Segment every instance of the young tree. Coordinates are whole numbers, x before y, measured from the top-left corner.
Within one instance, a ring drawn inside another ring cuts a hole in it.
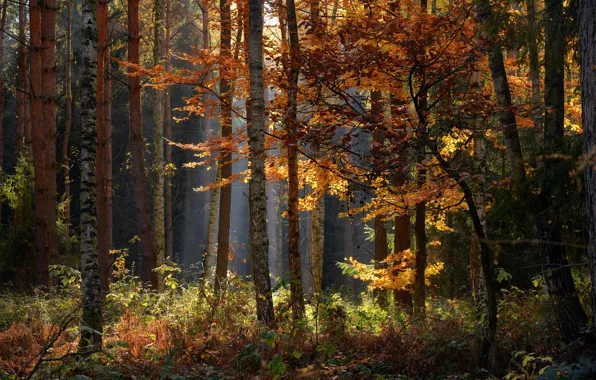
[[[256,292],[257,316],[266,326],[272,326],[274,321],[274,314],[271,290],[271,283],[269,277],[268,243],[266,209],[267,202],[265,168],[264,162],[265,156],[265,114],[263,72],[263,0],[249,0],[249,36],[246,36],[249,42],[250,101],[251,117],[248,121],[250,130],[250,168],[251,172],[250,183],[250,207],[251,239],[252,269]]]
[[[230,222],[231,213],[232,191],[231,183],[228,183],[221,187],[220,192],[219,222],[215,289],[216,293],[219,291],[227,276],[229,248]],[[232,103],[233,97],[232,90],[232,86],[224,74],[220,78],[220,96],[222,100],[220,118],[222,138],[227,138],[231,136],[232,132]],[[220,0],[221,27],[220,54],[223,59],[229,59],[231,56],[231,38],[232,30],[231,21],[230,0]],[[219,165],[221,168],[221,181],[227,181],[232,175],[232,153],[226,149],[220,153],[221,157]]]
[[[286,0],[287,18],[290,46],[290,63],[288,73],[287,111],[285,117],[285,126],[287,134],[288,168],[288,184],[289,206],[288,212],[289,228],[289,251],[290,273],[291,302],[294,320],[302,319],[304,312],[304,301],[301,271],[299,211],[298,205],[299,201],[298,186],[298,151],[297,130],[298,126],[297,113],[297,100],[298,82],[300,71],[300,64],[299,59],[300,51],[297,20],[296,15],[296,9],[294,0]]]
[[[156,261],[154,245],[153,227],[151,221],[147,191],[148,182],[145,172],[144,153],[145,149],[142,134],[141,103],[141,90],[140,81],[135,68],[131,66],[129,70],[129,133],[132,164],[132,175],[135,191],[135,205],[140,238],[140,250],[142,257],[142,273],[144,281],[150,281],[152,287],[157,288],[157,275],[153,270],[156,266]],[[139,0],[128,0],[128,59],[130,64],[139,65],[140,51],[139,44],[140,40],[139,29]]]
[[[96,95],[97,83],[103,81],[103,75],[97,76],[98,49],[97,44],[96,3],[92,0],[84,0],[82,12],[83,18],[82,41],[83,50],[82,59],[83,69],[80,82],[81,94],[80,100],[82,129],[81,144],[81,194],[80,198],[81,208],[80,236],[81,252],[81,266],[82,316],[80,326],[81,339],[79,344],[81,352],[101,349],[102,341],[103,322],[101,302],[100,273],[98,259],[96,209],[95,195],[96,183],[95,173],[96,167],[97,126],[96,121]]]
[[[583,137],[583,147],[585,158],[585,198],[588,220],[588,231],[589,235],[588,246],[590,265],[592,306],[592,310],[596,310],[596,173],[594,164],[596,156],[596,73],[594,69],[596,65],[596,0],[580,0],[578,13],[579,17],[580,54],[581,60],[581,90]],[[596,313],[592,313],[592,325],[596,327]]]
[[[173,174],[172,167],[172,148],[170,144],[166,144],[165,153],[165,157],[167,168],[165,172],[165,222],[166,244],[166,258],[172,261],[174,260],[173,253],[173,215],[172,192],[172,178]],[[164,53],[166,72],[170,71],[171,63],[170,55],[171,33],[171,6],[172,0],[167,0],[166,4],[165,33]],[[172,137],[171,95],[170,89],[167,89],[165,95],[164,115],[165,121],[165,137],[167,141],[171,141]]]
[[[165,181],[164,176],[164,144],[163,139],[164,123],[164,91],[160,89],[155,88],[153,94],[154,150],[154,162],[153,162],[156,179],[153,204],[154,208],[155,245],[157,266],[165,265],[165,211],[164,188]],[[153,65],[156,67],[162,64],[163,59],[162,40],[163,28],[162,24],[163,12],[163,7],[162,0],[153,0],[154,33],[153,54]],[[158,287],[160,290],[163,286],[163,279],[158,275]]]

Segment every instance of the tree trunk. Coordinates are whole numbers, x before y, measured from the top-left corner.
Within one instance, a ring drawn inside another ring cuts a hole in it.
[[[298,58],[300,53],[297,20],[294,0],[286,0],[287,18],[290,46],[290,67],[288,71],[288,95],[285,123],[287,134],[288,164],[289,224],[289,249],[290,271],[291,302],[294,320],[302,319],[304,312],[304,300],[301,270],[299,213],[298,205],[299,201],[298,191],[299,187],[298,171],[297,122],[297,96],[299,73],[300,69]]]
[[[499,118],[502,125],[507,158],[511,176],[515,184],[522,182],[525,178],[525,171],[522,152],[513,107],[508,81],[503,59],[503,55],[500,44],[491,41],[491,45],[488,48],[488,54],[489,66],[492,76],[495,94],[499,108]],[[484,25],[487,30],[493,21],[492,9],[489,0],[478,0],[476,6],[478,22]]]
[[[163,108],[164,92],[165,91],[153,88],[153,113],[154,131],[153,135],[154,141],[154,163],[155,179],[154,200],[153,204],[154,210],[153,215],[154,219],[156,259],[158,267],[165,264],[165,222],[164,177],[164,153],[163,132],[164,106]],[[162,41],[162,29],[163,7],[162,0],[153,0],[154,33],[153,56],[153,63],[154,67],[161,65],[163,60]],[[163,279],[161,275],[158,275],[158,289],[163,290]]]
[[[415,232],[416,244],[415,267],[415,275],[413,301],[413,314],[415,318],[425,319],[426,315],[426,308],[425,304],[426,300],[426,296],[425,273],[427,261],[427,255],[426,244],[427,240],[425,227],[426,219],[426,202],[421,202],[416,204],[415,209]],[[420,170],[418,175],[426,175],[425,171]]]
[[[165,221],[166,243],[166,258],[171,261],[174,262],[173,251],[173,215],[172,192],[172,178],[173,174],[172,165],[172,148],[169,143],[166,143],[165,152],[165,156],[167,168],[165,171]],[[166,4],[165,35],[165,57],[166,72],[170,71],[171,63],[170,55],[171,13],[171,4],[172,0],[167,0]],[[171,94],[169,87],[165,94],[165,137],[167,141],[171,141],[172,137]]]
[[[596,56],[596,0],[579,0],[579,23],[581,70],[581,86],[583,141],[583,147],[585,158],[585,198],[588,221],[590,273],[591,277],[592,310],[596,310],[596,174],[594,170],[596,162]],[[596,313],[592,313],[592,325],[596,327]]]
[[[72,0],[67,0],[67,16],[66,39],[66,56],[65,60],[66,70],[65,76],[66,100],[65,131],[62,144],[62,163],[64,187],[64,200],[65,204],[64,209],[65,236],[68,240],[70,233],[70,221],[71,211],[70,188],[70,171],[69,148],[69,141],[72,124],[72,75],[72,8],[71,10]]]
[[[150,282],[153,288],[157,288],[157,275],[153,270],[156,266],[153,230],[149,209],[149,201],[147,191],[148,182],[145,172],[144,153],[145,149],[142,134],[141,101],[141,89],[139,77],[133,75],[129,75],[129,124],[130,132],[129,136],[132,162],[132,177],[135,188],[135,206],[141,242],[140,250],[142,257],[141,267],[144,281]],[[140,40],[139,31],[139,14],[138,10],[139,0],[128,0],[128,58],[130,63],[138,65],[140,54],[139,44]],[[129,74],[133,74],[137,71],[132,66],[129,70]]]
[[[104,115],[105,125],[104,132],[105,146],[104,150],[105,158],[105,184],[106,214],[106,240],[107,250],[114,249],[113,240],[113,176],[112,172],[113,168],[112,139],[112,93],[111,54],[109,46],[104,52],[105,56],[105,108]],[[109,34],[109,24],[105,26]]]
[[[227,184],[220,189],[220,202],[216,274],[215,285],[215,292],[218,293],[227,276],[228,265],[230,225],[232,194],[232,188],[231,184]],[[222,99],[220,119],[222,138],[229,138],[232,133],[232,86],[226,78],[220,77],[220,95]],[[230,58],[231,50],[231,21],[230,0],[220,0],[221,24],[221,30],[220,53],[223,58]],[[232,174],[232,153],[225,149],[221,154],[220,164],[222,181],[228,180]]]
[[[249,36],[244,36],[249,42],[250,101],[250,105],[252,109],[250,122],[250,164],[251,174],[250,183],[251,187],[250,196],[250,222],[252,226],[251,233],[252,265],[256,294],[257,318],[270,328],[274,322],[274,313],[269,275],[267,220],[266,209],[267,204],[265,168],[264,162],[265,154],[265,114],[263,72],[263,0],[249,0]]]
[[[3,124],[2,120],[5,99],[4,92],[4,85],[2,72],[0,70],[0,170],[3,170],[4,143]],[[2,4],[2,7],[0,19],[0,31],[3,31],[5,27],[6,16],[8,1],[4,0]],[[4,51],[3,47],[4,37],[4,33],[0,32],[0,67],[4,67]],[[2,199],[0,196],[0,223],[1,225],[2,203]]]
[[[386,268],[387,264],[386,262],[388,249],[386,222],[380,214],[374,217],[374,231],[375,235],[374,246],[374,256],[375,268],[379,269]],[[383,99],[381,91],[371,91],[371,116],[379,125],[383,120]],[[381,129],[373,131],[373,155],[375,160],[380,163],[382,158],[376,151],[384,145],[384,135]],[[384,308],[387,306],[387,291],[377,291],[376,296],[378,304]]]
[[[478,130],[473,132],[474,134],[473,138],[474,150],[473,154],[475,171],[478,177],[477,186],[477,190],[474,195],[475,202],[478,216],[483,227],[483,230],[486,236],[486,213],[484,193],[484,188],[486,173],[486,158],[484,132]],[[479,302],[481,298],[482,289],[484,289],[484,279],[481,269],[480,248],[480,243],[476,234],[474,233],[471,240],[470,257],[469,261],[470,267],[470,274],[472,290],[472,297],[475,302]]]
[[[48,268],[50,255],[52,251],[48,237],[48,229],[51,222],[48,217],[46,197],[47,191],[46,160],[46,140],[44,134],[41,95],[41,53],[42,49],[41,36],[41,0],[31,0],[29,4],[30,24],[30,93],[31,131],[35,172],[35,193],[34,197],[36,218],[35,223],[35,234],[37,253],[37,273],[36,284],[46,287],[49,285],[49,277]]]
[[[497,323],[497,291],[495,286],[493,262],[482,223],[477,210],[472,190],[466,180],[459,175],[440,154],[436,140],[430,142],[430,146],[431,150],[438,161],[441,168],[457,183],[464,194],[464,198],[468,207],[468,211],[471,218],[473,227],[480,243],[480,257],[486,293],[486,298],[487,314],[486,319],[487,323],[482,344],[479,358],[481,368],[488,368],[490,351],[494,345],[494,338],[496,333]]]
[[[538,145],[542,145],[542,119],[540,87],[540,65],[539,60],[537,39],[541,30],[536,19],[536,9],[535,0],[527,0],[527,11],[529,31],[528,52],[529,50],[529,77],[531,84],[531,97],[532,111],[531,113],[533,121],[535,133],[535,140]]]
[[[41,42],[42,46],[41,57],[41,89],[42,111],[44,138],[46,142],[46,168],[43,172],[46,176],[46,190],[44,196],[48,222],[47,227],[46,244],[49,250],[48,255],[49,263],[53,264],[57,262],[57,191],[56,176],[57,172],[56,153],[56,99],[57,95],[56,82],[56,22],[57,4],[56,0],[46,0],[41,4]]]
[[[108,276],[109,268],[109,255],[107,243],[107,212],[106,208],[107,204],[106,193],[105,168],[105,95],[104,67],[105,63],[104,57],[106,46],[107,2],[104,0],[100,0],[96,3],[97,39],[97,54],[96,61],[97,69],[96,102],[97,146],[97,151],[95,155],[96,161],[96,171],[95,175],[97,196],[96,201],[97,225],[97,244],[99,260],[100,282],[102,291],[107,293],[109,286]]]
[[[96,183],[95,179],[97,138],[96,131],[96,90],[97,84],[103,81],[103,75],[97,76],[98,49],[97,44],[98,36],[96,23],[95,0],[84,0],[82,14],[83,18],[82,39],[83,52],[82,57],[83,70],[80,83],[81,97],[80,103],[82,128],[80,157],[81,177],[80,203],[81,213],[80,225],[81,231],[80,236],[81,266],[82,316],[80,324],[81,336],[79,346],[81,351],[101,349],[102,341],[103,322],[101,304],[100,271],[98,260],[98,248],[96,242],[97,230],[95,194]],[[104,58],[99,54],[100,60]]]
[[[323,193],[320,198],[316,202],[316,204],[312,211],[312,260],[313,274],[314,294],[322,294],[323,289],[322,285],[323,281],[324,245],[324,235],[325,231],[324,227],[325,217],[325,196]]]
[[[19,15],[18,26],[19,30],[18,53],[17,57],[18,65],[17,101],[17,140],[16,147],[18,155],[23,153],[25,135],[26,123],[28,120],[27,92],[28,94],[27,73],[26,38],[26,5],[24,2],[19,2]]]
[[[588,325],[588,320],[579,300],[571,272],[566,257],[564,247],[561,243],[561,227],[560,210],[563,206],[562,199],[565,193],[564,161],[556,154],[565,154],[563,142],[564,134],[564,59],[565,49],[562,29],[563,17],[563,0],[547,0],[545,4],[546,27],[545,40],[545,113],[544,146],[545,153],[548,155],[543,164],[544,173],[539,198],[540,212],[537,217],[537,238],[542,242],[541,246],[545,260],[545,279],[558,321],[562,339],[567,345],[575,342],[581,335],[581,330]]]

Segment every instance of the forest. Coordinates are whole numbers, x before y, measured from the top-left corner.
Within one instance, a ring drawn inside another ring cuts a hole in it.
[[[596,0],[0,0],[0,379],[480,379],[539,380],[596,378]]]

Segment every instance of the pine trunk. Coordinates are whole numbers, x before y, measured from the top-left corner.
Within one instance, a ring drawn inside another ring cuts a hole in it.
[[[130,75],[129,80],[129,134],[132,163],[132,175],[135,188],[135,205],[140,239],[141,265],[143,280],[150,283],[153,288],[157,288],[157,274],[152,270],[156,268],[156,261],[154,243],[153,228],[150,217],[148,191],[147,189],[148,183],[145,171],[144,154],[145,148],[142,133],[141,102],[141,89],[139,77]],[[139,31],[139,0],[128,0],[128,56],[129,62],[135,65],[139,65],[140,51],[139,44],[140,40]],[[129,70],[129,74],[133,74],[137,71],[132,66]]]
[[[106,47],[107,4],[105,0],[100,0],[96,2],[97,38],[97,55],[96,59],[97,73],[96,98],[97,150],[96,155],[96,185],[97,241],[99,260],[100,282],[102,291],[107,292],[109,285],[108,277],[109,265],[109,255],[107,243],[107,212],[106,208],[107,204],[106,193],[105,170],[105,91],[104,71],[105,62],[104,58]]]
[[[113,168],[112,137],[112,93],[111,54],[110,49],[106,47],[105,52],[105,112],[104,110],[105,126],[104,130],[105,146],[104,150],[105,158],[105,179],[106,219],[106,243],[108,250],[114,249],[113,240],[113,176],[112,172]],[[106,25],[107,31],[109,34],[109,25]]]
[[[83,18],[82,41],[83,50],[82,59],[83,70],[80,83],[81,97],[80,101],[81,113],[81,145],[80,156],[81,178],[80,203],[80,236],[81,268],[82,316],[80,324],[81,337],[79,345],[81,352],[101,349],[102,341],[103,322],[101,304],[100,271],[98,259],[96,210],[95,196],[96,186],[96,148],[97,144],[96,123],[96,92],[97,84],[103,81],[103,76],[97,76],[98,48],[98,37],[96,19],[96,3],[92,0],[84,0],[82,14]],[[104,58],[99,54],[100,60]]]
[[[0,70],[0,170],[3,170],[4,144],[3,121],[3,114],[5,98],[4,91],[3,73]],[[8,3],[7,0],[3,0],[0,20],[0,67],[4,67],[4,51],[3,47],[4,37],[4,33],[3,33],[6,23],[5,24],[6,19],[7,7]],[[0,223],[1,225],[2,205],[2,199],[0,195]]]
[[[33,148],[33,158],[35,170],[35,192],[34,197],[36,218],[35,223],[35,234],[37,253],[37,273],[36,284],[46,287],[49,285],[49,277],[48,268],[50,256],[52,251],[48,237],[49,224],[53,221],[48,218],[46,197],[47,191],[46,158],[46,140],[44,135],[41,93],[42,72],[41,68],[42,64],[41,53],[42,49],[41,36],[41,0],[31,0],[29,4],[30,24],[30,76],[29,80],[30,88],[31,136]]]
[[[66,99],[65,131],[62,143],[62,163],[64,187],[64,199],[65,205],[64,210],[65,236],[68,240],[70,233],[70,218],[71,214],[70,185],[70,171],[69,148],[69,140],[71,132],[72,122],[72,105],[73,101],[72,96],[72,20],[71,0],[67,0],[67,17],[66,40],[66,71],[65,75]]]
[[[20,154],[24,153],[25,135],[26,124],[28,120],[28,109],[27,100],[28,88],[27,71],[26,38],[26,26],[27,22],[26,17],[26,9],[27,5],[23,2],[19,2],[19,18],[18,22],[19,34],[18,51],[17,55],[18,65],[17,104],[18,115],[17,118],[17,141],[16,145],[17,153]]]
[[[529,77],[531,84],[531,99],[532,109],[531,113],[533,121],[535,134],[535,140],[538,145],[542,145],[542,113],[540,89],[540,68],[537,39],[540,33],[540,30],[536,18],[536,7],[535,0],[527,0],[527,11],[529,31],[528,39],[529,71]]]
[[[44,173],[46,177],[46,190],[44,194],[44,200],[48,222],[47,227],[46,244],[49,250],[48,254],[49,264],[57,264],[57,189],[56,176],[57,172],[56,151],[56,115],[57,111],[56,102],[57,93],[56,82],[56,24],[57,0],[45,0],[41,4],[41,43],[42,47],[41,56],[41,91],[43,128],[44,138],[46,142],[45,152],[46,158]]]

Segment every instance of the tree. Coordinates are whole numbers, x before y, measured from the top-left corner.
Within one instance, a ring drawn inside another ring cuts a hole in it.
[[[95,196],[96,180],[95,176],[96,164],[97,129],[96,118],[96,97],[97,83],[103,81],[103,75],[97,75],[98,46],[98,39],[96,19],[96,3],[92,0],[84,0],[83,5],[83,27],[82,32],[83,58],[83,70],[80,83],[81,91],[81,119],[82,125],[81,148],[81,220],[80,224],[81,232],[80,238],[81,246],[81,268],[82,316],[80,326],[81,336],[79,346],[81,351],[87,351],[101,349],[102,341],[103,321],[101,303],[100,272],[98,257],[96,207]],[[104,59],[100,54],[99,58]]]
[[[164,124],[164,91],[155,87],[153,94],[154,150],[154,168],[156,180],[153,205],[154,209],[155,243],[157,267],[165,264],[165,210],[164,187],[165,182],[164,175],[164,144],[163,140]],[[162,41],[163,29],[162,21],[163,17],[163,7],[162,0],[153,0],[154,33],[153,54],[153,65],[156,67],[161,65],[163,60],[163,43]],[[163,279],[158,275],[158,287],[160,290],[163,286]]]
[[[583,137],[583,149],[585,157],[585,199],[588,218],[588,249],[590,264],[592,305],[592,310],[596,310],[596,173],[594,169],[594,165],[596,150],[596,72],[594,68],[596,64],[596,0],[580,0],[578,13],[579,17],[580,54],[581,60],[581,90]],[[596,327],[596,313],[592,314],[592,324]]]
[[[26,130],[30,132],[29,117],[29,113],[27,101],[28,88],[27,71],[26,38],[26,26],[27,22],[26,9],[27,5],[23,2],[19,2],[19,15],[18,26],[19,30],[18,53],[18,68],[17,91],[17,151],[19,154],[23,153],[24,143],[25,145]],[[30,136],[28,136],[27,144],[31,144]]]
[[[97,242],[99,259],[100,281],[102,291],[106,292],[109,287],[109,250],[107,242],[107,198],[106,194],[107,188],[105,174],[105,148],[106,144],[105,127],[105,82],[104,78],[105,74],[105,52],[107,49],[107,2],[103,0],[99,0],[96,4],[97,49],[96,66],[97,70],[96,93],[97,152],[96,153],[96,194]]]
[[[564,91],[564,37],[562,32],[563,18],[563,0],[547,0],[545,4],[546,18],[545,59],[545,95],[544,140],[543,144],[546,155],[542,166],[543,174],[540,192],[538,199],[538,210],[536,230],[545,261],[545,279],[558,321],[562,339],[567,344],[573,343],[580,337],[582,329],[588,325],[588,320],[580,302],[566,257],[565,248],[561,241],[562,222],[560,218],[560,211],[563,206],[564,189],[569,168],[559,155],[565,153],[563,149],[565,100]]]
[[[287,135],[288,173],[288,185],[289,207],[288,211],[289,229],[289,251],[290,273],[291,302],[294,320],[302,319],[304,312],[304,301],[301,270],[300,247],[300,234],[298,201],[298,151],[297,130],[298,126],[297,113],[297,96],[300,67],[299,56],[300,52],[297,20],[294,0],[286,0],[287,18],[290,46],[290,62],[288,72],[287,108],[285,118],[285,126]]]
[[[3,147],[4,143],[4,138],[2,118],[3,114],[5,98],[4,93],[4,86],[3,75],[0,71],[0,169],[2,169],[3,163],[4,151]],[[0,31],[4,31],[6,23],[6,19],[7,7],[8,3],[7,0],[2,1],[2,7],[0,17]],[[3,46],[4,34],[5,33],[1,32],[0,41],[0,67],[2,67],[4,62],[4,51]],[[0,212],[2,207],[2,200],[0,196]],[[1,214],[0,216],[0,222],[1,220]]]
[[[230,222],[231,213],[232,191],[231,183],[226,183],[220,190],[219,222],[218,229],[218,239],[216,273],[215,288],[216,294],[220,289],[227,276],[229,248]],[[220,73],[220,96],[222,100],[220,118],[221,134],[222,138],[227,138],[231,136],[232,132],[232,103],[233,97],[231,84],[224,74]],[[231,56],[231,21],[230,0],[220,0],[221,25],[220,52],[222,59],[229,59]],[[223,149],[220,153],[221,158],[219,164],[221,168],[221,177],[222,181],[229,180],[232,174],[232,155],[229,150]]]
[[[45,148],[46,158],[44,173],[46,177],[46,189],[43,195],[47,214],[47,229],[46,242],[50,263],[55,263],[57,259],[57,189],[56,176],[57,172],[56,151],[56,115],[57,111],[56,104],[57,91],[56,86],[56,24],[57,4],[56,0],[45,0],[41,5],[41,44],[42,48],[41,55],[41,90],[43,131],[46,144]]]
[[[65,99],[66,102],[65,129],[62,145],[62,164],[64,188],[64,200],[65,202],[64,215],[66,230],[65,234],[68,239],[70,231],[71,206],[70,175],[69,142],[72,125],[72,102],[73,104],[72,94],[72,18],[71,0],[67,0],[67,5],[66,48],[65,69]]]
[[[135,66],[129,66],[129,134],[132,163],[132,175],[135,191],[135,206],[140,238],[140,249],[142,257],[142,271],[143,279],[150,282],[153,288],[157,288],[157,275],[153,270],[156,266],[156,261],[154,245],[153,227],[151,222],[147,189],[148,184],[145,172],[144,155],[145,150],[142,133],[141,104],[141,90],[140,81],[135,68],[139,63],[140,53],[139,44],[140,40],[139,29],[139,0],[128,0],[128,59],[130,64]]]
[[[477,19],[484,27],[488,35],[488,53],[489,67],[491,72],[495,94],[499,108],[498,114],[500,122],[502,126],[503,134],[510,173],[514,182],[519,183],[525,179],[525,171],[522,152],[511,96],[509,85],[503,59],[503,53],[501,49],[501,45],[496,41],[493,31],[494,27],[493,13],[489,0],[477,0],[476,5]]]
[[[48,237],[50,229],[49,225],[56,222],[49,218],[46,197],[48,190],[46,185],[47,179],[46,173],[47,167],[46,142],[44,131],[41,96],[42,92],[42,68],[41,13],[41,0],[33,0],[29,2],[30,26],[30,108],[32,131],[33,159],[35,170],[35,212],[36,216],[35,227],[35,236],[37,252],[37,271],[36,284],[47,287],[49,284],[49,278],[48,267],[51,254],[53,250],[51,246],[52,239]]]
[[[173,215],[172,192],[172,178],[173,174],[172,149],[171,144],[166,144],[165,157],[167,168],[165,171],[165,221],[166,243],[166,258],[172,261],[174,260],[173,253],[173,243],[174,239],[173,232]],[[170,71],[171,63],[170,53],[171,35],[171,6],[172,0],[167,0],[166,5],[166,16],[164,53],[165,57],[166,72]],[[171,94],[171,90],[167,89],[165,95],[165,107],[164,111],[165,125],[165,136],[166,140],[171,141],[172,137]]]
[[[263,0],[249,0],[249,36],[246,36],[249,42],[250,97],[251,117],[248,121],[250,130],[250,168],[251,172],[250,183],[250,197],[251,249],[253,274],[256,292],[257,316],[266,326],[272,326],[274,321],[273,305],[269,275],[268,246],[266,207],[267,203],[265,169],[264,161],[265,155],[265,114],[263,72]]]

